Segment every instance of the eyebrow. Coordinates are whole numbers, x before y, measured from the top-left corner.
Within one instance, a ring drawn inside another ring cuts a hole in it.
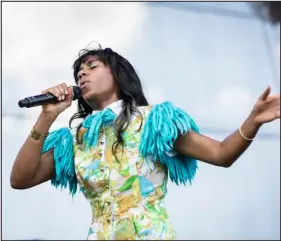
[[[82,66],[83,64],[86,65],[95,61],[99,61],[95,59],[91,59],[93,60],[86,61],[86,63],[83,63],[83,61],[78,70],[78,72],[82,70]]]

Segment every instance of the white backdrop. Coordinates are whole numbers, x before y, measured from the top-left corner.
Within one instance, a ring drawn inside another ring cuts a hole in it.
[[[165,100],[170,100],[190,113],[201,127],[203,133],[220,141],[237,128],[247,116],[260,93],[265,89],[266,85],[271,85],[274,93],[280,86],[280,38],[280,26],[273,26],[257,19],[247,4],[242,2],[232,3],[76,3],[11,3],[3,2],[3,66],[3,108],[2,205],[3,239],[86,239],[91,219],[90,207],[80,193],[72,200],[67,191],[62,192],[52,187],[49,182],[28,190],[14,190],[10,187],[9,178],[14,158],[29,132],[40,111],[39,107],[31,109],[18,109],[17,102],[21,98],[39,93],[44,89],[61,82],[74,83],[71,66],[79,50],[85,47],[93,40],[98,41],[103,47],[110,47],[126,57],[135,67],[142,80],[147,97],[151,103],[158,103]],[[229,170],[200,163],[198,173],[191,187],[178,187],[169,182],[166,204],[179,239],[280,239],[280,127],[277,121],[263,127],[257,139],[242,157]],[[76,108],[75,104],[62,115],[52,128],[65,126]]]

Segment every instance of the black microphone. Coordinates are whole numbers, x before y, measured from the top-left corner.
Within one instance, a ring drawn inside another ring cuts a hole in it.
[[[59,102],[57,98],[57,97],[50,93],[45,93],[47,94],[44,94],[28,97],[18,102],[19,107],[26,107],[28,108],[46,104],[56,103]],[[73,86],[73,94],[74,92],[73,100],[79,99],[82,96],[80,87],[77,86]]]

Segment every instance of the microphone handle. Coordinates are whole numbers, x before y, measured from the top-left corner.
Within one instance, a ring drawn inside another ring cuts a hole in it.
[[[19,102],[19,106],[22,107],[26,107],[28,108],[37,106],[47,104],[56,103],[58,102],[57,97],[50,93],[45,93],[47,94],[43,94],[35,96],[28,97],[20,101]]]
[[[26,107],[28,108],[46,104],[56,103],[58,102],[57,97],[50,93],[45,93],[47,94],[44,94],[28,97],[18,102],[19,107]],[[73,86],[73,100],[75,100],[81,98],[82,94],[80,87],[76,86]]]

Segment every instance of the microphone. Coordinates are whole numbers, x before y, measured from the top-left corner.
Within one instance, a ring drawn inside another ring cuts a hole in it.
[[[28,97],[18,102],[19,107],[24,107],[28,108],[37,106],[42,105],[54,103],[60,102],[57,99],[57,97],[50,93],[45,93],[47,94],[44,94]],[[79,99],[81,96],[82,95],[80,87],[76,86],[73,86],[73,94],[74,92],[73,100]]]

